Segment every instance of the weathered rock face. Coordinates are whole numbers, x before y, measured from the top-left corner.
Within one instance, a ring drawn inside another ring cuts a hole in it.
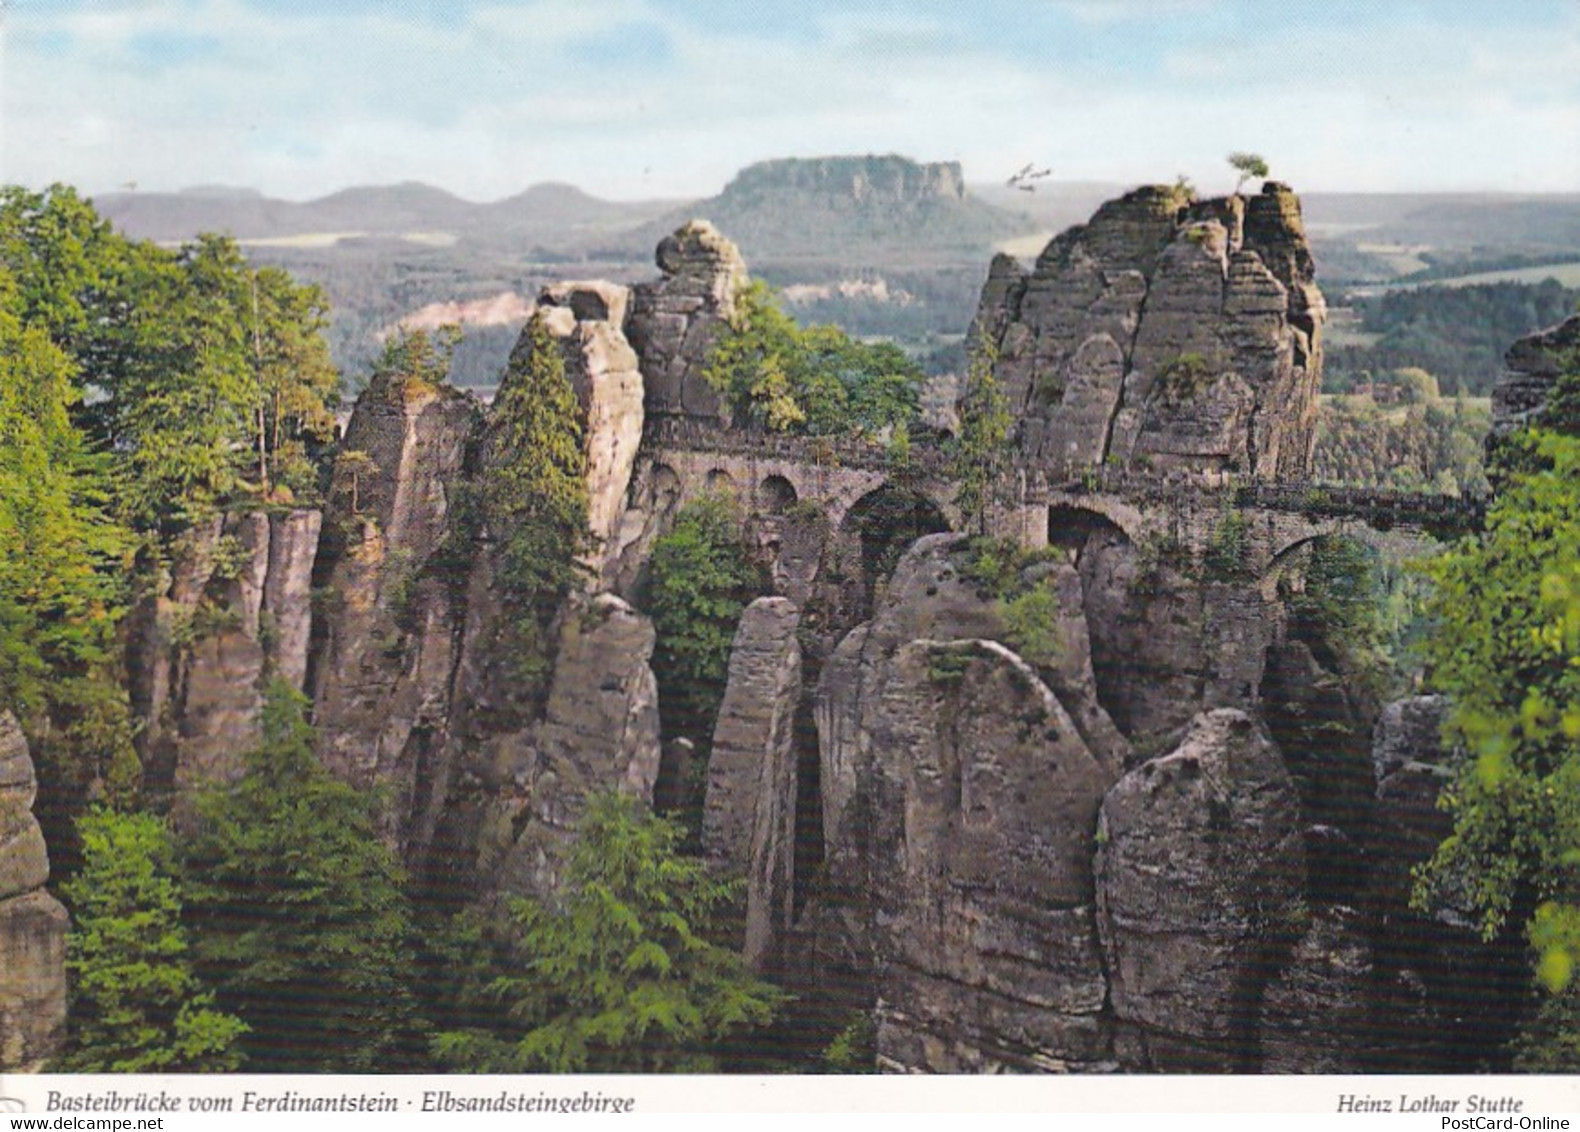
[[[1372,1025],[1378,1064],[1390,1071],[1465,1072],[1485,1064],[1486,1050],[1506,1040],[1514,1028],[1528,986],[1528,958],[1522,933],[1512,932],[1491,945],[1481,940],[1475,916],[1453,892],[1440,892],[1428,913],[1412,909],[1413,869],[1427,861],[1452,830],[1452,816],[1437,807],[1438,796],[1453,782],[1457,755],[1444,744],[1443,729],[1451,704],[1442,696],[1412,696],[1386,705],[1375,729],[1373,760],[1376,776],[1376,817],[1368,849],[1375,972]]]
[[[564,617],[547,706],[542,720],[523,731],[501,735],[483,744],[466,762],[465,773],[481,782],[487,802],[481,824],[480,871],[492,889],[544,898],[557,890],[587,795],[598,790],[620,789],[651,803],[661,760],[657,684],[649,665],[654,643],[652,622],[614,595],[597,595]]]
[[[31,811],[36,792],[34,769],[25,740],[14,716],[0,712],[0,1072],[37,1072],[59,1049],[65,1037],[66,1005],[65,936],[70,924],[65,910],[43,887],[49,876],[48,856],[41,831]]]
[[[615,543],[642,434],[644,385],[636,357],[622,330],[629,298],[629,289],[605,282],[560,284],[544,290],[537,301],[549,329],[561,342],[567,361],[567,374],[576,392],[583,417],[583,444],[587,459],[588,522],[595,546],[586,560],[594,587],[601,582]]]
[[[1528,422],[1546,406],[1552,388],[1568,362],[1580,348],[1580,315],[1574,315],[1556,326],[1518,339],[1505,354],[1505,368],[1494,385],[1492,396],[1492,431],[1494,436],[1504,434]]]
[[[387,804],[382,829],[420,881],[458,900],[510,891],[550,896],[561,874],[572,830],[590,791],[621,787],[650,800],[659,762],[656,685],[649,666],[654,631],[646,618],[612,595],[576,595],[552,623],[551,675],[527,677],[519,665],[522,623],[499,577],[496,547],[509,532],[493,531],[455,508],[463,492],[479,490],[495,459],[480,405],[451,389],[386,377],[363,393],[348,431],[347,448],[367,453],[374,466],[355,485],[337,484],[319,579],[330,594],[313,664],[320,756],[338,775],[361,786],[378,787]],[[608,542],[626,499],[643,417],[641,375],[621,330],[629,295],[625,288],[603,283],[579,283],[547,288],[538,309],[561,349],[583,413],[591,526],[602,544],[591,554],[589,588],[596,589]]]
[[[346,448],[367,453],[375,467],[354,485],[338,485],[326,526],[320,580],[330,596],[318,637],[313,676],[320,757],[335,773],[361,787],[381,786],[390,798],[385,831],[415,862],[429,839],[450,775],[442,754],[462,613],[457,603],[466,583],[442,555],[454,502],[464,482],[467,451],[479,406],[457,391],[378,377],[359,400],[346,434]]]
[[[1177,554],[1166,547],[1134,546],[1116,529],[1098,529],[1085,538],[1077,562],[1090,640],[1091,660],[1101,701],[1121,731],[1139,744],[1149,744],[1185,725],[1199,711],[1222,706],[1251,707],[1258,700],[1268,648],[1276,637],[1280,616],[1253,586],[1188,577]]]
[[[1378,705],[1354,682],[1324,668],[1305,641],[1288,638],[1270,648],[1259,710],[1295,781],[1307,827],[1306,839],[1312,896],[1318,900],[1357,904],[1364,893],[1372,867],[1366,848],[1371,835],[1375,808],[1371,726]]]
[[[821,774],[825,836],[831,877],[838,877],[850,858],[861,856],[869,820],[863,795],[873,764],[872,742],[862,722],[882,697],[888,662],[901,646],[912,641],[998,640],[1006,635],[1000,602],[961,570],[968,539],[957,534],[938,534],[919,539],[900,561],[872,623],[847,634],[825,663],[819,685],[817,723],[822,759]],[[1097,700],[1079,577],[1070,565],[1052,560],[1030,568],[1037,579],[1051,579],[1059,596],[1058,634],[1062,645],[1058,661],[1043,674],[1087,746],[1116,776],[1128,756],[1129,747]]]
[[[262,684],[275,677],[301,689],[305,680],[312,615],[311,590],[322,516],[316,509],[274,513],[259,511],[218,516],[192,531],[178,555],[165,590],[143,601],[130,620],[128,653],[133,709],[144,725],[137,739],[148,787],[184,797],[203,782],[230,777],[239,771],[241,755],[257,740]]]
[[[1170,188],[1148,186],[1104,205],[1086,225],[1071,229],[1051,241],[1029,274],[1003,255],[993,261],[974,325],[998,350],[997,374],[1021,420],[1020,437],[1024,455],[1054,472],[1109,463],[1146,468],[1246,472],[1268,479],[1303,475],[1310,457],[1321,368],[1320,330],[1326,314],[1294,194],[1278,182],[1267,182],[1258,197],[1191,202]]]
[[[1271,961],[1284,946],[1306,882],[1298,797],[1276,750],[1249,715],[1222,708],[1196,717],[1177,749],[1129,773],[1106,795],[1100,815],[1096,869],[1098,920],[1110,981],[1110,1001],[1121,1028],[1117,1039],[1120,1062],[1128,1069],[1245,1071],[1254,1041],[1260,995]]]
[[[1442,731],[1450,706],[1445,696],[1412,696],[1386,704],[1377,721],[1373,737],[1372,762],[1376,818],[1369,845],[1372,861],[1371,880],[1379,906],[1399,919],[1407,909],[1413,884],[1412,869],[1428,860],[1452,829],[1451,817],[1436,806],[1439,795],[1452,779],[1451,758],[1443,743]]]
[[[874,750],[872,880],[879,973],[877,1043],[879,1062],[892,1068],[943,1072],[1009,1068],[1057,1070],[1101,1067],[1108,1059],[1108,1036],[1101,1015],[1107,991],[1092,912],[1091,842],[1098,806],[1112,776],[1085,744],[1058,700],[1029,665],[1001,645],[986,641],[942,643],[921,640],[899,648],[869,730]]]
[[[823,901],[816,909],[815,953],[871,980],[880,1005],[879,1049],[886,1066],[918,1070],[1097,1068],[1108,1063],[1106,1029],[1100,1017],[1104,991],[1091,914],[1091,835],[1096,805],[1128,755],[1128,747],[1095,699],[1077,574],[1065,563],[1050,561],[1031,567],[1030,583],[1052,583],[1059,597],[1060,662],[1039,672],[993,639],[1005,636],[1000,602],[963,570],[966,539],[947,534],[921,538],[901,560],[872,622],[851,632],[824,662],[816,705],[825,842]]]
[[[797,765],[793,742],[794,718],[802,690],[802,656],[796,634],[801,617],[788,598],[770,597],[753,601],[742,615],[731,650],[728,682],[719,713],[709,760],[702,826],[703,851],[710,864],[728,873],[749,878],[743,951],[749,965],[760,971],[774,958],[793,916]]]
[[[1314,917],[1266,989],[1260,1014],[1260,1071],[1264,1073],[1357,1073],[1369,1070],[1374,1002],[1372,950],[1358,914],[1347,907],[1327,908]]]
[[[657,263],[664,276],[659,282],[635,286],[624,332],[637,353],[646,388],[646,408],[649,413],[717,417],[722,412],[718,396],[702,375],[703,363],[717,328],[733,315],[736,296],[747,282],[746,268],[737,248],[705,221],[692,221],[662,241],[657,250]]]

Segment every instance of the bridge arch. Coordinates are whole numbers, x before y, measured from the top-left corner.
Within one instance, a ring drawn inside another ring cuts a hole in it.
[[[1428,555],[1441,545],[1439,539],[1420,530],[1399,527],[1380,529],[1360,519],[1340,518],[1313,521],[1288,515],[1275,532],[1266,563],[1258,572],[1261,591],[1265,597],[1275,597],[1278,584],[1312,547],[1337,539],[1345,539],[1365,547],[1372,553],[1386,559],[1403,559]]]
[[[771,473],[762,478],[758,486],[756,500],[758,509],[770,514],[783,514],[799,501],[799,493],[796,487],[787,476],[777,473]]]
[[[925,491],[884,481],[857,499],[844,514],[838,529],[838,539],[857,556],[869,607],[879,581],[887,581],[903,553],[918,539],[929,534],[946,532],[952,529],[945,511]]]
[[[1100,519],[1119,531],[1133,543],[1140,543],[1149,527],[1147,516],[1140,507],[1117,495],[1101,493],[1053,492],[1047,498],[1049,526],[1048,535],[1050,544],[1060,542],[1060,531],[1055,529],[1055,523],[1069,521],[1080,523]]]
[[[1119,537],[1130,543],[1136,540],[1103,509],[1062,501],[1050,504],[1047,508],[1047,545],[1067,551],[1073,560],[1084,548],[1091,535],[1101,533]]]

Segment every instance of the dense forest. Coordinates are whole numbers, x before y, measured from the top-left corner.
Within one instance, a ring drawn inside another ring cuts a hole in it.
[[[59,1068],[77,1071],[844,1071],[872,1067],[871,1035],[857,1022],[808,1054],[776,1061],[741,1039],[784,1017],[785,992],[751,975],[722,939],[740,912],[741,886],[695,856],[696,827],[615,794],[592,795],[556,905],[511,898],[491,916],[453,909],[410,880],[380,834],[373,799],[332,775],[316,758],[310,704],[282,680],[268,683],[260,739],[241,775],[203,788],[190,815],[144,784],[126,671],[124,631],[133,606],[161,586],[198,531],[223,513],[274,512],[351,494],[370,457],[339,445],[334,423],[348,381],[331,362],[322,289],[248,260],[231,240],[207,236],[176,249],[128,240],[68,188],[0,192],[0,705],[20,719],[39,766],[40,813],[56,885],[73,913],[69,1042]],[[1427,682],[1455,703],[1449,729],[1463,756],[1447,797],[1455,831],[1419,875],[1418,902],[1445,894],[1488,938],[1523,937],[1540,1006],[1511,1049],[1492,1056],[1540,1072],[1580,1069],[1580,363],[1560,383],[1533,425],[1505,439],[1484,471],[1485,408],[1453,394],[1486,389],[1490,351],[1573,308],[1575,296],[1548,286],[1399,292],[1362,302],[1368,330],[1382,336],[1343,358],[1352,376],[1391,371],[1398,404],[1358,395],[1327,406],[1318,442],[1318,476],[1402,489],[1481,493],[1497,487],[1484,530],[1422,568],[1424,620],[1387,602],[1404,589],[1343,558],[1317,563],[1327,582],[1290,598],[1370,659],[1418,639]],[[558,347],[539,318],[499,372],[495,410],[471,457],[487,471],[474,495],[457,502],[472,530],[498,535],[499,586],[509,599],[513,678],[540,693],[549,657],[549,628],[579,583],[587,543],[586,469],[575,397]],[[749,290],[709,355],[705,374],[737,421],[766,431],[873,439],[903,467],[913,442],[946,443],[919,425],[921,368],[895,345],[864,343],[831,326],[800,326],[762,287]],[[642,596],[657,635],[653,669],[667,703],[666,737],[705,746],[723,691],[734,623],[765,585],[728,496],[707,496],[681,509],[654,546]],[[987,494],[1014,441],[990,357],[977,350],[967,362],[959,434],[947,447],[967,522],[985,529]],[[442,385],[454,375],[452,336],[391,333],[365,373],[411,396]],[[1033,660],[1057,655],[1056,595],[1042,584],[1000,589],[1014,641]],[[983,537],[971,543],[971,569],[986,583],[1013,554]]]
[[[1580,293],[1549,279],[1536,284],[1508,283],[1392,289],[1376,295],[1355,295],[1350,301],[1359,316],[1361,331],[1371,340],[1365,344],[1333,344],[1327,351],[1324,380],[1329,392],[1349,392],[1392,370],[1415,367],[1434,374],[1444,394],[1464,393],[1485,397],[1501,369],[1504,351],[1518,337],[1559,321],[1575,310]]]
[[[1491,423],[1488,403],[1463,396],[1439,397],[1434,379],[1420,369],[1409,369],[1388,376],[1395,379],[1375,390],[1391,394],[1384,405],[1369,392],[1331,396],[1320,405],[1312,478],[1325,482],[1454,495],[1485,495],[1489,489],[1483,458],[1484,443]]]

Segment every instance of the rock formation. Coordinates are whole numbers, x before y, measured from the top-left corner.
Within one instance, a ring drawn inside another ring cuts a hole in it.
[[[1123,760],[1123,743],[1091,693],[1091,678],[1075,648],[1048,680],[996,640],[1005,636],[1000,603],[965,571],[968,548],[961,535],[936,535],[921,539],[900,562],[874,621],[847,636],[823,667],[817,702],[827,882],[812,942],[813,954],[839,954],[859,973],[866,968],[879,1007],[878,1055],[890,1068],[941,1071],[993,1068],[1098,1068],[1109,1058],[1102,1013],[1105,987],[1092,916],[1091,842],[1098,803]],[[1076,599],[1063,620],[1072,640],[1086,635]]]
[[[655,259],[664,277],[656,283],[635,286],[624,333],[639,356],[648,413],[684,414],[708,418],[717,417],[722,412],[718,395],[702,374],[703,365],[717,327],[733,315],[736,296],[747,282],[746,267],[735,246],[704,221],[693,221],[660,242]]]
[[[65,938],[69,923],[66,911],[44,888],[49,875],[49,862],[41,830],[31,812],[36,790],[34,769],[25,740],[14,716],[0,712],[0,1072],[37,1072],[59,1049],[65,1037],[66,1003]]]
[[[1306,879],[1298,797],[1278,752],[1249,716],[1231,708],[1197,716],[1175,750],[1130,772],[1104,799],[1097,835],[1098,922],[1108,966],[1112,1007],[1120,1025],[1121,1061],[1164,1072],[1249,1070],[1248,1052],[1256,1031],[1260,980],[1298,913]]]
[[[554,625],[553,673],[546,679],[524,681],[516,661],[517,615],[499,579],[496,547],[509,532],[490,531],[477,513],[456,508],[493,471],[487,417],[475,401],[455,391],[389,377],[376,380],[359,401],[345,444],[370,456],[374,465],[353,496],[341,487],[332,502],[322,579],[330,599],[314,665],[321,756],[337,773],[358,784],[380,787],[389,807],[383,828],[416,873],[453,887],[458,880],[478,895],[508,890],[543,895],[552,890],[563,864],[564,845],[588,791],[622,786],[650,800],[659,763],[656,688],[648,662],[653,646],[652,624],[623,601],[600,591],[599,577],[626,501],[644,415],[642,378],[622,329],[630,293],[609,283],[576,283],[547,288],[538,301],[545,326],[559,343],[580,408],[593,548],[587,560],[590,593],[570,602]]]
[[[620,789],[651,803],[660,762],[657,684],[649,665],[654,643],[652,623],[616,596],[602,594],[565,617],[544,718],[523,731],[496,736],[465,757],[465,773],[481,782],[486,800],[481,818],[480,870],[497,890],[545,898],[556,892],[586,797],[595,791]]]
[[[1505,354],[1505,368],[1494,385],[1492,394],[1493,436],[1504,434],[1528,422],[1545,408],[1553,385],[1566,368],[1572,371],[1580,364],[1580,315],[1576,315],[1555,326],[1519,339]]]
[[[374,467],[354,485],[339,484],[329,507],[319,576],[327,596],[313,663],[315,715],[321,759],[338,775],[363,788],[379,786],[389,798],[388,833],[415,858],[431,838],[450,776],[442,754],[462,613],[458,605],[464,582],[444,555],[454,505],[464,487],[466,458],[479,406],[467,395],[392,375],[377,375],[359,399],[345,437],[346,449],[367,454]]]
[[[1325,314],[1295,195],[1286,187],[1270,180],[1258,197],[1197,201],[1163,186],[1144,187],[1101,207],[1088,223],[1055,237],[1028,273],[1006,255],[993,260],[974,324],[996,352],[996,372],[1020,419],[1020,447],[1027,458],[1055,472],[1100,465],[1253,474],[1261,478],[1296,478],[1306,471],[1312,445],[1321,368],[1321,329]]]
[[[796,634],[800,624],[799,611],[786,597],[766,597],[752,602],[743,614],[731,649],[729,673],[708,762],[702,831],[703,855],[717,868],[748,881],[743,952],[750,966],[761,971],[782,942],[793,916],[797,769],[793,738],[794,715],[801,699],[802,657]]]
[[[132,705],[143,726],[137,738],[148,788],[186,798],[199,784],[239,774],[242,754],[256,741],[263,683],[278,677],[300,690],[306,678],[312,613],[312,580],[322,521],[321,511],[300,509],[286,512],[256,511],[219,515],[191,532],[171,569],[167,589],[144,600],[131,616],[128,649]]]
[[[1358,914],[1350,908],[1326,909],[1310,923],[1265,990],[1259,1018],[1259,1071],[1272,1074],[1350,1074],[1368,1071],[1374,1055],[1374,969],[1371,944]],[[1289,927],[1298,932],[1301,923],[1297,915]]]
[[[906,643],[891,659],[884,692],[866,729],[874,756],[870,798],[873,825],[869,874],[875,912],[872,944],[877,958],[877,1047],[880,1064],[895,1069],[955,1072],[1006,1068],[1060,1070],[1102,1068],[1109,1060],[1109,1040],[1103,1012],[1107,989],[1092,909],[1091,847],[1097,809],[1112,776],[1087,747],[1056,697],[1026,662],[994,641]]]
[[[1440,702],[1394,704],[1369,740],[1376,705],[1335,685],[1339,661],[1297,618],[1278,579],[1303,570],[1297,533],[1265,574],[1204,554],[1229,509],[1192,497],[1157,524],[1085,508],[1059,477],[1102,466],[1200,484],[1229,471],[1275,480],[1302,475],[1310,449],[1324,314],[1293,193],[1271,181],[1257,197],[1194,201],[1155,186],[1126,195],[1052,242],[1029,272],[1003,256],[993,262],[977,317],[1018,415],[1021,556],[1007,572],[982,569],[983,544],[940,530],[953,505],[935,467],[899,476],[856,443],[813,457],[774,437],[726,435],[704,359],[747,277],[736,247],[703,221],[686,224],[659,245],[660,280],[629,289],[595,281],[545,288],[536,307],[561,349],[582,415],[593,548],[587,585],[540,625],[550,664],[518,664],[525,628],[501,569],[502,521],[473,506],[500,458],[484,407],[457,391],[383,374],[360,397],[345,444],[367,458],[317,514],[226,516],[200,531],[134,627],[132,656],[150,780],[175,786],[224,773],[254,729],[260,681],[275,673],[311,688],[323,761],[385,802],[383,831],[427,891],[482,906],[511,893],[554,900],[587,796],[608,789],[673,802],[686,775],[706,774],[701,847],[716,868],[748,878],[739,942],[753,968],[792,985],[814,1026],[862,1012],[874,1020],[879,1064],[890,1071],[1099,1071],[1432,1069],[1454,1063],[1480,1002],[1465,991],[1488,965],[1453,908],[1408,912],[1409,871],[1443,834],[1434,802],[1451,760],[1437,745]],[[751,603],[738,626],[712,745],[660,740],[654,626],[637,608],[646,558],[680,505],[723,477],[738,486],[773,592]],[[896,193],[923,206],[961,200],[950,169],[887,172],[791,170],[813,190],[883,209]],[[1007,595],[1036,591],[1052,648],[1020,647]],[[26,889],[0,899],[35,901],[33,939],[52,923],[33,863]],[[1449,1035],[1411,1062],[1400,1054],[1411,1026]],[[1503,399],[1530,407],[1540,364],[1510,352],[1530,381]],[[1326,746],[1312,734],[1340,723],[1345,737]],[[1239,539],[1273,538],[1272,519]]]
[[[890,205],[913,204],[926,198],[964,199],[966,192],[961,165],[957,162],[919,163],[893,156],[859,158],[791,158],[759,162],[740,171],[724,192],[743,196],[773,192],[801,192],[860,203],[868,201]]]
[[[598,586],[614,545],[619,522],[623,514],[644,423],[644,384],[635,353],[622,331],[630,295],[627,288],[603,282],[560,284],[543,290],[537,302],[549,330],[560,340],[567,359],[567,374],[577,394],[584,422],[584,447],[587,458],[588,520],[594,548],[587,560],[593,586]]]

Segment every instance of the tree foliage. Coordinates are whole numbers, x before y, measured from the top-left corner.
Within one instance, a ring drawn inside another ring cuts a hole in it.
[[[15,276],[0,265],[0,702],[16,712],[32,741],[42,783],[38,810],[60,870],[70,868],[76,857],[75,816],[118,774],[123,788],[132,785],[136,763],[127,695],[119,682],[117,625],[128,603],[126,577],[132,546],[131,534],[113,517],[115,480],[110,459],[94,451],[73,418],[82,401],[75,364],[42,327],[24,320],[29,305]]]
[[[520,942],[512,949],[511,970],[495,979],[486,991],[511,1019],[509,1032],[479,1029],[445,1033],[435,1042],[440,1059],[471,1072],[708,1072],[720,1068],[720,1044],[768,1024],[785,996],[745,973],[740,956],[711,938],[736,886],[711,874],[701,860],[679,854],[682,829],[623,794],[606,793],[590,796],[568,871],[566,894],[557,905],[521,900],[512,907]]]
[[[1348,298],[1358,317],[1366,340],[1336,343],[1325,348],[1324,385],[1327,392],[1348,392],[1403,368],[1418,367],[1434,375],[1443,391],[1488,395],[1503,366],[1503,356],[1510,343],[1528,333],[1558,322],[1575,311],[1580,292],[1551,278],[1537,283],[1504,282],[1472,285],[1402,288]]]
[[[703,375],[719,393],[737,421],[772,431],[820,435],[851,433],[872,436],[912,425],[919,415],[920,367],[891,343],[859,343],[834,326],[801,327],[780,308],[766,285],[756,280],[738,296],[734,314],[713,345]]]
[[[83,850],[83,867],[61,890],[72,909],[74,925],[67,939],[70,980],[70,1046],[56,1067],[64,1071],[145,1073],[236,1070],[242,1061],[237,1042],[248,1028],[238,1019],[213,1008],[214,994],[204,989],[192,970],[186,931],[181,924],[182,900],[174,875],[175,853],[163,821],[154,815],[97,810],[79,821]]]
[[[1266,178],[1270,172],[1268,164],[1260,154],[1238,151],[1229,154],[1227,160],[1232,169],[1239,175],[1234,192],[1239,193],[1247,180]]]
[[[1424,905],[1436,896],[1473,907],[1487,938],[1522,924],[1534,949],[1536,977],[1557,997],[1547,1002],[1541,1021],[1552,1025],[1555,1013],[1575,1020],[1573,968],[1580,959],[1580,438],[1549,432],[1532,435],[1528,441],[1541,466],[1513,476],[1496,497],[1482,535],[1433,563],[1438,592],[1430,608],[1437,624],[1428,646],[1433,682],[1453,699],[1449,730],[1468,755],[1444,801],[1455,822],[1452,831],[1423,872],[1416,898]],[[1568,1044],[1566,1068],[1575,1069],[1576,1032],[1563,1026],[1543,1049],[1548,1057]]]
[[[26,717],[48,706],[57,680],[77,678],[107,663],[113,644],[113,626],[126,601],[119,576],[129,545],[128,534],[108,515],[112,482],[105,460],[92,453],[70,415],[81,399],[71,361],[40,328],[24,325],[17,311],[20,296],[10,276],[0,270],[0,699]]]
[[[543,683],[551,657],[550,627],[563,600],[586,577],[577,557],[589,549],[587,475],[580,405],[566,372],[561,347],[539,313],[528,324],[512,354],[494,404],[486,452],[483,502],[488,525],[500,548],[499,580],[514,608],[512,649],[519,675],[535,684]]]
[[[1490,412],[1484,403],[1472,403],[1466,397],[1434,398],[1392,409],[1381,407],[1372,397],[1361,394],[1328,398],[1319,406],[1313,464],[1314,477],[1320,481],[1399,490],[1484,495],[1490,490],[1483,457],[1483,442],[1490,425]]]
[[[309,445],[330,439],[339,383],[321,333],[326,324],[326,300],[316,288],[300,286],[278,269],[252,270],[232,239],[206,235],[176,251],[118,236],[71,190],[57,185],[40,194],[13,187],[0,190],[0,262],[16,279],[23,323],[42,330],[71,358],[92,398],[74,414],[91,436],[112,451],[122,480],[117,495],[122,516],[140,530],[171,534],[241,495],[269,495],[280,485],[302,492],[316,485]]]
[[[997,348],[984,333],[978,339],[972,352],[959,407],[959,431],[956,439],[951,473],[958,486],[956,502],[968,527],[974,527],[978,535],[985,535],[992,488],[1008,458],[1013,422],[1010,406],[996,375]]]
[[[263,712],[263,742],[247,755],[245,774],[234,784],[214,787],[197,801],[201,825],[186,847],[184,869],[200,971],[218,990],[221,1004],[241,1016],[252,1029],[241,1042],[250,1070],[275,1072],[380,1072],[408,1066],[416,1026],[413,1001],[404,980],[413,967],[408,905],[402,889],[404,876],[375,830],[368,797],[331,776],[314,757],[303,697],[279,681],[269,687]]]
[[[726,494],[703,496],[682,508],[671,531],[655,541],[644,603],[657,631],[653,667],[660,684],[665,734],[685,736],[708,745],[727,680],[730,649],[743,608],[761,589],[760,572],[746,553],[736,501]]]

